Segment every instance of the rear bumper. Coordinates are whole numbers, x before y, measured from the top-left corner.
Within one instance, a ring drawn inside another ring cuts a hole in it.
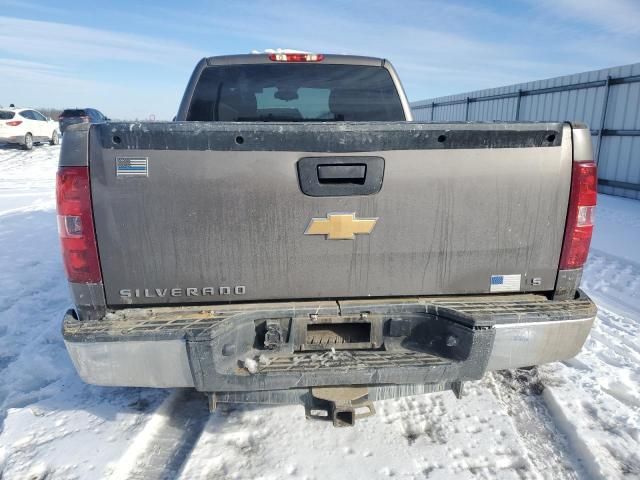
[[[81,378],[88,383],[113,386],[192,387],[205,392],[222,392],[230,396],[251,392],[263,395],[268,392],[334,385],[427,385],[431,391],[456,382],[480,379],[486,371],[529,366],[571,358],[579,352],[589,333],[596,315],[596,306],[581,291],[575,300],[550,301],[539,295],[522,295],[471,297],[450,297],[327,302],[282,303],[203,307],[130,309],[109,314],[101,321],[78,321],[70,310],[63,320],[63,334],[68,351]],[[363,350],[345,349],[313,351],[306,336],[309,324],[346,320],[369,325],[371,348]],[[267,329],[276,333],[277,342],[270,341],[270,349],[264,348]]]
[[[9,136],[4,134],[0,134],[0,143],[24,143],[24,135],[14,136]]]

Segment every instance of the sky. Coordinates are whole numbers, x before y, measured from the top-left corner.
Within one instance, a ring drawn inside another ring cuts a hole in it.
[[[394,64],[411,101],[638,62],[640,58],[640,0],[507,0],[483,1],[439,0],[295,1],[117,0],[109,1],[77,0],[0,0],[0,104],[36,107],[95,107],[113,119],[172,119],[194,66],[201,57],[285,48],[324,53],[367,55],[387,58]]]

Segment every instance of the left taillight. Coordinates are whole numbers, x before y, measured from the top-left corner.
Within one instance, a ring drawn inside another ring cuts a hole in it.
[[[586,262],[592,237],[597,196],[597,166],[592,160],[587,162],[574,162],[573,166],[570,195],[565,234],[560,263],[560,270],[566,270],[580,268]]]
[[[58,229],[61,242],[64,265],[69,281],[75,283],[100,283],[102,280],[94,228],[91,201],[89,174],[88,167],[60,167],[57,173],[56,193],[57,197]]]

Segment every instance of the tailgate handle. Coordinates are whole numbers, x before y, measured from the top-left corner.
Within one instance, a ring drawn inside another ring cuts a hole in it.
[[[363,156],[343,156],[337,157],[326,156],[322,157],[308,157],[302,158],[297,162],[298,177],[300,188],[304,194],[315,197],[328,196],[348,196],[369,195],[378,193],[382,186],[385,161],[383,157]]]
[[[345,183],[364,184],[366,175],[366,164],[352,164],[330,165],[317,165],[317,174],[319,183]]]

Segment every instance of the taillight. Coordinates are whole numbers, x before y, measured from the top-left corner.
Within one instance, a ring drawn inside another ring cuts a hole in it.
[[[271,61],[286,62],[316,62],[321,61],[325,58],[323,54],[297,53],[273,53],[268,55]]]
[[[11,126],[18,126],[22,123],[24,123],[20,120],[14,120],[12,121],[8,121],[7,120],[6,125]]]
[[[597,172],[596,163],[591,162],[574,162],[572,172],[571,187],[565,234],[560,263],[560,270],[574,269],[582,267],[586,261],[588,254],[593,230],[595,209],[597,201]]]
[[[57,197],[58,227],[61,243],[64,263],[69,281],[76,283],[98,283],[102,281],[94,229],[91,202],[89,176],[88,167],[60,167],[57,173],[56,193]]]
[[[80,116],[80,120],[81,119],[83,123],[89,122],[89,117],[87,116]]]

